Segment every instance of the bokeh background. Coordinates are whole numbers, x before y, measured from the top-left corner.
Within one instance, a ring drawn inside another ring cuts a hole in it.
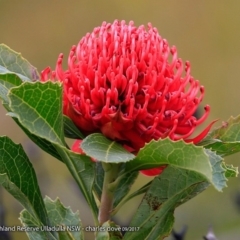
[[[78,43],[81,37],[104,21],[112,22],[116,19],[134,20],[136,25],[146,24],[150,22],[158,29],[161,36],[167,39],[170,45],[177,45],[178,55],[184,60],[190,60],[192,68],[192,75],[205,86],[206,92],[202,107],[207,103],[211,105],[211,114],[207,122],[219,118],[217,125],[231,116],[237,116],[240,112],[240,78],[239,74],[240,66],[240,1],[236,0],[226,1],[221,0],[217,1],[167,0],[169,1],[153,0],[144,1],[124,0],[120,1],[108,0],[85,1],[81,0],[58,1],[40,0],[42,1],[23,0],[19,1],[15,0],[10,1],[0,0],[0,42],[6,44],[23,55],[27,59],[40,71],[47,66],[54,68],[59,53],[63,53],[66,59],[71,46]],[[214,231],[219,240],[235,240],[240,239],[240,209],[236,204],[237,195],[240,190],[240,179],[229,179],[229,186],[223,193],[219,193],[211,187],[203,193],[180,207],[176,211],[176,222],[174,228],[178,232],[185,224],[188,228],[185,240],[196,239],[201,239],[207,232],[209,225],[213,226]],[[54,199],[58,196],[66,206],[70,206],[74,211],[79,210],[84,225],[91,225],[91,218],[86,204],[68,172],[63,164],[44,153],[30,141],[9,117],[5,116],[5,110],[0,106],[0,135],[8,135],[16,142],[22,144],[30,157],[36,170],[43,195],[47,195]],[[18,218],[22,207],[5,190],[1,189],[0,201],[5,210],[5,216],[4,220],[6,225],[20,225]],[[119,223],[127,225],[140,200],[139,198],[132,201],[122,209],[122,213],[116,216]],[[236,166],[240,165],[240,154],[225,159],[228,163],[232,163]],[[13,232],[10,239],[27,239],[25,233]],[[134,187],[139,186],[150,179],[141,176]],[[87,237],[92,240],[92,235]]]

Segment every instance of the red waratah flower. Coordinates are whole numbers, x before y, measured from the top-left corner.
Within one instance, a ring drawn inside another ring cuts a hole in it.
[[[173,140],[183,139],[184,141],[196,143],[203,139],[211,127],[213,122],[195,138],[189,139],[195,128],[203,122],[208,116],[210,108],[207,104],[205,112],[199,120],[193,115],[203,98],[204,94],[204,87],[199,85],[199,81],[194,79],[190,73],[190,63],[186,62],[185,67],[181,59],[177,57],[177,51],[175,46],[170,48],[167,41],[159,35],[157,29],[148,24],[148,30],[144,26],[136,27],[132,21],[128,24],[123,21],[114,21],[113,25],[105,22],[81,39],[77,46],[72,46],[68,59],[68,68],[65,72],[62,68],[63,54],[59,56],[55,71],[51,71],[49,67],[42,71],[41,81],[61,81],[64,87],[63,106],[63,113],[71,118],[78,128],[86,135],[96,132],[100,132],[110,139],[115,140],[131,148],[136,152],[149,141],[168,137]],[[155,171],[145,170],[144,174],[153,175],[161,173],[162,167]]]

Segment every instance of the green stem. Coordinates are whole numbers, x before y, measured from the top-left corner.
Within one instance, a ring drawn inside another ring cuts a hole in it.
[[[110,186],[110,184],[114,182],[117,179],[119,170],[120,168],[120,164],[116,164],[106,163],[103,162],[102,165],[105,172],[104,177],[103,187],[102,191],[101,200],[98,218],[100,225],[109,220],[110,220],[110,217],[113,206],[114,194],[114,192],[117,186],[114,183],[114,187]]]

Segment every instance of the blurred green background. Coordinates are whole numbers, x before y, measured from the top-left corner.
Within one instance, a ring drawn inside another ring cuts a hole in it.
[[[6,44],[23,55],[27,59],[40,71],[47,66],[54,68],[59,53],[64,53],[65,63],[71,46],[78,43],[81,37],[104,21],[112,22],[116,19],[133,20],[136,25],[151,23],[158,28],[160,35],[168,40],[169,44],[177,46],[179,58],[191,61],[192,75],[205,86],[206,92],[202,107],[208,103],[211,107],[211,113],[207,122],[219,118],[217,125],[231,116],[237,116],[240,112],[240,81],[239,77],[240,63],[240,1],[236,0],[226,1],[215,1],[203,0],[199,1],[185,0],[178,1],[174,0],[163,1],[159,0],[138,1],[130,0],[115,1],[111,0],[93,1],[74,0],[64,1],[51,1],[47,0],[35,1],[29,0],[13,1],[0,0],[0,42]],[[235,240],[240,239],[240,212],[235,203],[236,195],[240,188],[240,178],[228,180],[229,187],[222,193],[215,191],[212,187],[189,202],[179,207],[176,211],[176,217],[175,230],[179,231],[184,225],[188,226],[186,240],[195,239],[201,239],[206,233],[209,225],[213,226],[214,231],[219,240]],[[8,135],[16,142],[23,144],[35,167],[43,195],[47,195],[54,199],[58,196],[66,206],[70,205],[73,210],[79,210],[82,217],[83,225],[91,225],[91,219],[87,207],[71,177],[65,168],[63,164],[42,152],[33,144],[28,139],[9,117],[5,116],[5,110],[0,106],[0,135]],[[6,210],[5,225],[20,225],[18,218],[22,207],[5,190],[1,189],[1,200]],[[139,203],[139,199],[135,199],[125,206],[121,214],[117,215],[118,220],[122,225],[127,225],[132,214]],[[231,157],[227,158],[227,162],[239,167],[240,163],[239,153]],[[12,239],[27,239],[25,233],[11,232]],[[135,188],[150,179],[144,177],[140,177]]]

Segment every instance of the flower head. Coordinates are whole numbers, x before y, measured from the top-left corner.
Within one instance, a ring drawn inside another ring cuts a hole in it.
[[[183,139],[187,142],[198,143],[208,132],[212,123],[198,136],[192,139],[188,139],[194,131],[208,116],[210,108],[207,104],[205,112],[199,120],[193,115],[203,98],[204,94],[204,87],[190,75],[190,62],[185,63],[178,57],[176,47],[169,47],[168,42],[159,35],[157,29],[148,24],[148,30],[144,26],[136,27],[132,21],[128,24],[123,21],[114,21],[113,25],[105,22],[81,39],[77,46],[72,46],[68,59],[68,68],[65,72],[62,68],[63,54],[59,56],[55,72],[48,68],[43,71],[41,77],[42,81],[62,81],[64,87],[63,108],[63,113],[71,118],[78,128],[87,135],[96,132],[101,132],[110,139],[115,140],[132,148],[137,152],[146,143],[150,141],[168,137],[173,140]]]

